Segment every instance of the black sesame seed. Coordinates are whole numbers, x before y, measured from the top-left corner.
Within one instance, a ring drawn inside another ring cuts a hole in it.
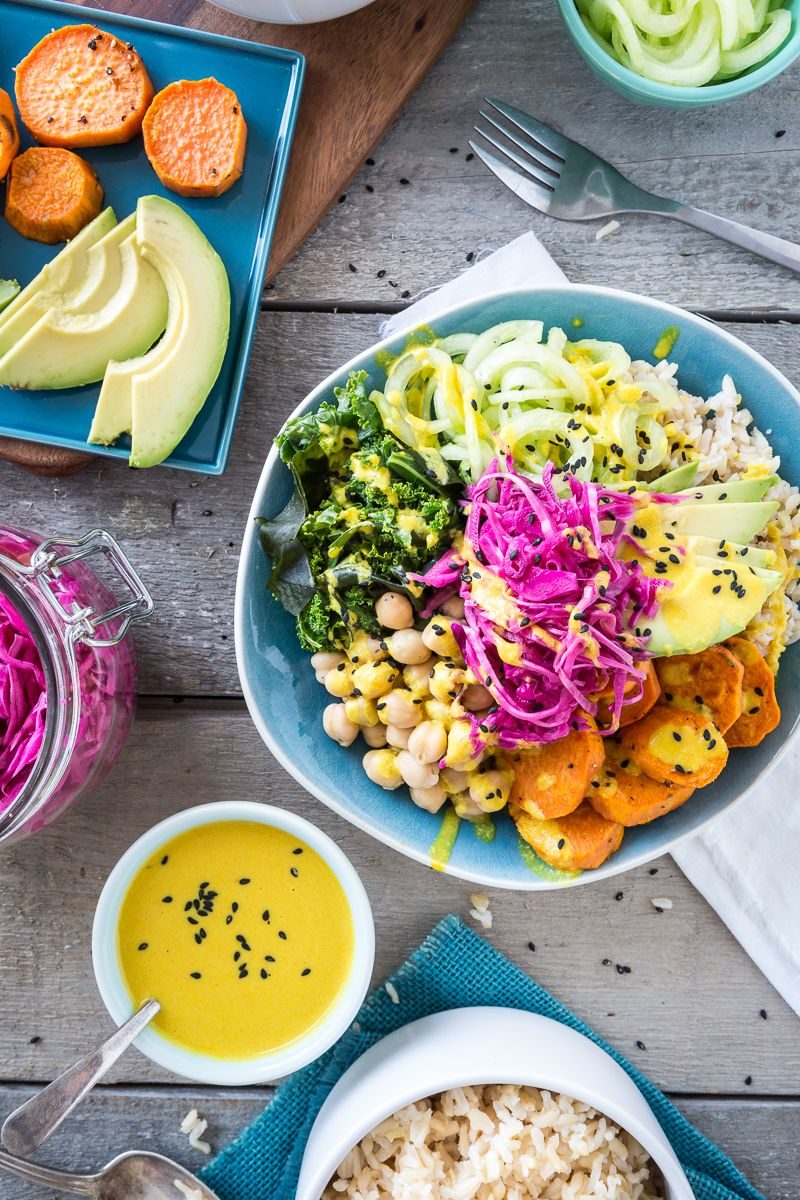
[[[192,979],[198,980],[202,977],[200,972],[193,972],[189,974]]]
[[[143,942],[139,944],[138,949],[139,951],[143,951],[147,949],[149,944],[147,942]]]
[[[311,972],[311,968],[304,968],[301,972],[301,976],[304,977],[308,976]]]
[[[624,894],[621,890],[620,892],[616,893],[615,898],[616,901],[621,901],[623,898]]]
[[[279,938],[282,940],[287,940],[287,936],[285,932],[281,930],[278,933]]]
[[[291,877],[298,878],[299,874],[298,868],[292,867],[290,870]]]
[[[173,901],[173,897],[171,896],[165,896],[162,898],[162,902],[166,904],[174,902]]]
[[[240,879],[239,882],[240,885],[244,886],[248,885],[251,881],[250,878],[245,877]]]
[[[636,1043],[637,1048],[645,1052],[647,1048],[644,1042],[638,1039]]]
[[[528,942],[528,947],[532,952],[536,952],[536,947],[534,943],[531,941]]]

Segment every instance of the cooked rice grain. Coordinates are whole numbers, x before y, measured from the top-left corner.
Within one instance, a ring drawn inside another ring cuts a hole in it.
[[[658,1200],[662,1194],[656,1183],[657,1172],[643,1149],[631,1136],[584,1103],[532,1087],[499,1085],[454,1089],[403,1108],[372,1131],[344,1159],[324,1194],[324,1200],[495,1200]]]

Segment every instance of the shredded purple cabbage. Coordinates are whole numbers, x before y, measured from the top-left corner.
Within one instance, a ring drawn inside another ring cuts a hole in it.
[[[46,716],[46,701],[45,678],[39,653],[30,631],[17,611],[5,597],[0,594],[0,811],[5,811],[22,789],[39,754],[43,742]]]
[[[638,505],[634,497],[565,475],[570,494],[558,496],[551,463],[537,483],[496,460],[467,492],[467,520],[463,544],[440,559],[419,581],[436,591],[427,609],[437,609],[448,596],[458,594],[465,602],[465,617],[452,628],[468,667],[492,694],[495,705],[472,721],[476,746],[485,743],[490,734],[501,747],[556,740],[575,730],[592,728],[601,695],[607,695],[612,717],[602,733],[616,731],[623,705],[641,699],[647,641],[631,633],[635,620],[652,616],[658,608],[658,590],[665,585],[646,576],[637,562],[618,558],[621,543],[630,541],[624,526]]]

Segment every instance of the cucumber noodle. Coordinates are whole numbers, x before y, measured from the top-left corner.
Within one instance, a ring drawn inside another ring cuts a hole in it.
[[[644,476],[669,463],[670,448],[663,415],[680,404],[676,384],[658,378],[655,371],[646,379],[631,380],[631,358],[619,343],[585,339],[570,343],[563,329],[552,327],[544,341],[541,321],[519,320],[498,324],[479,335],[461,332],[427,344],[412,345],[390,365],[384,390],[371,392],[386,428],[419,453],[440,478],[450,465],[468,482],[476,482],[497,455],[511,456],[517,467],[537,477],[548,462],[582,480],[612,484]]]
[[[791,31],[792,16],[781,0],[575,0],[584,24],[595,41],[623,66],[652,81],[675,86],[695,87],[732,78],[762,63],[783,45]]]

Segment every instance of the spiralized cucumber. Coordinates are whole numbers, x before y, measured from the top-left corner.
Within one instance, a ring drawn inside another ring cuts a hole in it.
[[[459,333],[422,345],[413,345],[390,364],[384,390],[371,393],[387,429],[421,454],[433,470],[437,458],[456,468],[466,481],[476,481],[498,453],[511,455],[518,467],[537,477],[548,461],[584,480],[612,484],[637,478],[644,479],[669,467],[671,450],[664,417],[681,403],[675,383],[652,372],[633,371],[630,356],[619,343],[586,339],[570,342],[562,328],[550,328],[546,340],[540,321],[513,321],[494,326],[479,335]]]
[[[623,65],[646,78],[667,85],[697,87],[738,76],[765,61],[785,43],[791,31],[792,16],[781,0],[608,0],[575,0],[584,23],[594,40]]]

